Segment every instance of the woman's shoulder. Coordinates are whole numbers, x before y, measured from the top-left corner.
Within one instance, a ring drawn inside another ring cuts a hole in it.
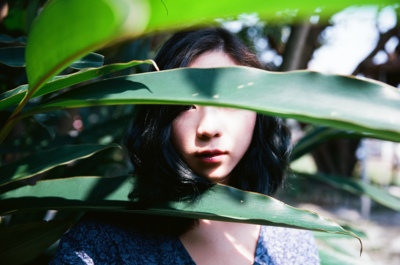
[[[128,226],[125,219],[118,220],[118,217],[108,218],[92,218],[85,218],[79,222],[73,227],[61,238],[58,249],[54,259],[51,264],[191,264],[178,238],[152,233],[144,233],[132,226]]]
[[[309,231],[289,228],[269,226],[262,226],[261,229],[257,246],[255,264],[265,264],[265,262],[261,262],[261,260],[266,259],[270,260],[266,264],[320,264],[318,251],[313,234]]]

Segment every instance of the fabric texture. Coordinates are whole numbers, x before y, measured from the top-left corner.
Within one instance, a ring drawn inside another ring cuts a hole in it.
[[[126,264],[148,264],[161,265],[168,264],[191,265],[195,264],[189,254],[184,247],[179,238],[161,235],[147,234],[141,233],[132,229],[128,229],[108,223],[94,220],[86,220],[79,223],[71,229],[62,237],[56,254],[50,264],[54,265],[69,264],[101,265]],[[309,264],[307,265],[319,264],[319,260],[318,253],[312,233],[308,231],[276,227],[262,226],[260,232],[257,244],[254,263],[256,265],[284,265]]]

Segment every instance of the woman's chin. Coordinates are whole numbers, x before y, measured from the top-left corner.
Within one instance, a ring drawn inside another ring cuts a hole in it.
[[[223,175],[209,175],[204,177],[208,179],[212,182],[216,184],[223,184],[227,185],[229,182],[229,176]]]

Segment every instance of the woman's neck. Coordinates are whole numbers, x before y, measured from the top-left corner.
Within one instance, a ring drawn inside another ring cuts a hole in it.
[[[206,220],[199,220],[199,224],[197,226],[183,234],[180,238],[182,243],[196,264],[253,264],[259,234],[260,226],[256,225],[239,223],[225,222]]]

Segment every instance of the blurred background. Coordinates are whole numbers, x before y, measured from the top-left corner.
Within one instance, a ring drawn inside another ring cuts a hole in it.
[[[348,132],[331,131],[327,128],[298,122],[294,120],[286,120],[292,131],[294,144],[303,143],[313,135],[318,135],[306,149],[293,154],[292,171],[283,189],[275,196],[284,202],[320,213],[354,229],[363,235],[364,251],[362,264],[400,264],[400,213],[397,206],[390,207],[390,203],[383,205],[372,199],[368,191],[349,192],[349,183],[345,181],[329,183],[329,176],[338,176],[344,179],[357,180],[371,185],[400,199],[400,144],[377,139],[363,138]],[[278,22],[265,22],[256,14],[244,14],[228,19],[220,19],[215,22],[236,34],[255,51],[265,68],[274,71],[308,70],[369,78],[400,88],[400,44],[399,3],[388,6],[365,6],[349,7],[326,19],[322,19],[323,9],[318,10],[307,20],[299,22],[296,18],[296,8],[277,13]],[[97,107],[65,110],[40,114],[20,122],[0,147],[0,165],[5,165],[35,152],[74,143],[120,143],[134,110],[133,106]],[[24,62],[10,64],[10,58],[20,58],[19,49],[11,49],[25,46],[30,26],[46,1],[42,0],[18,0],[8,1],[0,0],[0,101],[1,94],[27,83]],[[29,185],[42,178],[56,178],[85,175],[114,176],[126,175],[131,169],[122,150],[109,149],[85,159],[58,166],[27,181]],[[160,45],[173,32],[162,32],[133,41],[122,43],[97,52],[104,56],[104,64],[152,58]],[[356,241],[340,238],[324,240],[323,236],[316,236],[321,244],[357,254],[359,245]],[[125,70],[117,75],[146,72],[147,65]],[[4,110],[0,115],[0,125],[11,113]],[[13,218],[12,223],[20,222],[29,217],[22,215]],[[11,218],[3,217],[0,225],[7,225]],[[76,69],[68,68],[63,74],[73,73]],[[44,218],[51,218],[52,212],[47,212]],[[34,100],[46,100],[46,96]],[[11,187],[0,187],[4,191]],[[329,137],[321,137],[325,133]]]

